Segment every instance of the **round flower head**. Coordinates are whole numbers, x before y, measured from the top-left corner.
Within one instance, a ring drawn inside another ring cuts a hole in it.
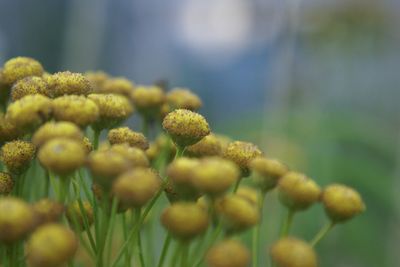
[[[221,220],[225,227],[228,232],[237,232],[245,230],[255,225],[259,222],[260,216],[259,209],[257,205],[255,205],[245,198],[235,194],[223,197],[223,198],[218,200],[216,204],[217,212],[221,216]]]
[[[35,215],[36,224],[37,226],[49,223],[53,223],[58,221],[62,219],[61,218],[64,212],[64,205],[53,200],[46,198],[45,198],[38,201],[32,205],[32,208]]]
[[[176,88],[172,90],[167,94],[167,100],[170,106],[174,109],[187,109],[192,111],[196,111],[197,110],[202,106],[202,102],[200,98],[195,94],[189,90],[188,89],[180,88]]]
[[[7,173],[3,172],[0,172],[0,194],[3,195],[7,195],[11,193],[14,187],[14,181],[11,175]]]
[[[164,104],[165,100],[165,93],[160,87],[156,86],[137,86],[131,94],[131,98],[133,102],[139,113],[148,118],[153,118],[160,114],[160,107]]]
[[[109,78],[108,74],[102,71],[89,71],[84,74],[84,75],[89,81],[94,92],[96,92],[100,90],[100,89],[103,85]]]
[[[15,101],[27,95],[32,95],[39,94],[47,96],[49,96],[47,83],[45,82],[43,78],[34,76],[29,76],[17,81],[12,87],[11,95],[12,99],[12,101]]]
[[[182,109],[178,109],[171,112],[164,118],[163,123],[163,127],[168,133],[171,137],[174,142],[179,146],[184,147],[194,144],[198,142],[210,133],[210,129],[208,124],[204,117],[197,113],[187,110]]]
[[[179,195],[178,198],[183,199],[190,200],[194,200],[199,197],[199,193],[197,189],[193,185],[191,180],[193,172],[195,168],[199,163],[197,159],[193,159],[182,157],[173,161],[168,167],[167,171],[167,175],[173,186],[175,190],[174,191]]]
[[[49,267],[62,266],[73,257],[78,247],[78,243],[77,239],[72,231],[64,226],[59,224],[45,224],[47,225],[40,226],[31,236],[27,244],[27,260],[31,267]]]
[[[11,197],[4,197],[0,199],[0,242],[11,243],[17,241],[21,239],[32,229],[34,222],[34,215],[29,205],[22,200],[17,198]]]
[[[236,192],[235,194],[242,197],[246,199],[254,205],[259,206],[259,199],[258,191],[254,188],[246,186],[240,186]]]
[[[82,210],[78,201],[75,201],[68,205],[66,212],[66,215],[68,220],[73,227],[78,227],[78,229],[83,230],[85,229],[85,217],[89,226],[93,223],[94,219],[94,215],[92,206],[91,205],[88,201],[83,201],[82,204]]]
[[[220,142],[216,136],[212,134],[210,134],[206,136],[201,140],[195,144],[187,147],[185,151],[185,154],[189,156],[195,157],[214,156],[220,156],[222,153],[222,147]]]
[[[26,77],[31,76],[41,76],[43,73],[43,67],[39,62],[34,59],[27,57],[17,57],[9,60],[4,64],[3,69],[3,78],[6,83],[10,85],[19,80]]]
[[[38,154],[38,158],[41,164],[47,169],[59,175],[64,176],[69,174],[80,168],[85,162],[86,156],[86,151],[81,141],[74,140],[66,138],[54,138],[44,144],[39,150]]]
[[[226,148],[223,153],[223,157],[232,161],[240,167],[242,171],[242,176],[245,177],[249,175],[249,164],[253,159],[262,155],[262,153],[257,146],[251,143],[247,142],[238,141],[234,141],[229,144]]]
[[[229,239],[218,243],[212,247],[208,252],[206,258],[207,263],[209,267],[245,267],[249,266],[250,260],[250,254],[247,248],[237,240]]]
[[[2,146],[1,151],[1,157],[3,162],[11,173],[18,174],[25,172],[28,168],[30,163],[34,156],[35,152],[35,147],[32,143],[25,141],[19,140],[9,142]]]
[[[74,124],[70,122],[47,122],[38,129],[34,134],[32,138],[32,142],[38,147],[42,146],[43,144],[52,139],[57,138],[65,138],[75,140],[83,140],[83,134],[79,127]]]
[[[307,243],[301,240],[292,237],[288,237],[279,240],[273,245],[270,251],[271,256],[273,261],[277,267],[318,267],[317,256],[313,248]]]
[[[131,94],[134,90],[134,84],[129,80],[125,78],[121,77],[115,77],[117,78],[112,78],[108,79],[103,83],[101,87],[100,86],[96,92],[96,93],[111,94],[119,94],[129,98]]]
[[[149,167],[150,164],[146,155],[143,150],[140,149],[135,147],[131,147],[124,143],[120,144],[112,145],[109,149],[120,154],[128,160],[133,167]]]
[[[176,202],[164,210],[161,216],[161,221],[163,225],[172,235],[178,239],[185,240],[189,240],[205,232],[208,226],[208,214],[205,210],[195,203],[185,202]]]
[[[48,97],[41,95],[38,94],[34,95],[27,95],[16,101],[10,104],[7,109],[6,118],[13,124],[17,127],[27,131],[34,129],[42,124],[49,119],[52,109],[52,101]]]
[[[92,90],[91,85],[88,79],[83,75],[79,73],[74,73],[67,71],[63,72],[59,72],[54,74],[50,76],[47,80],[49,88],[49,92],[55,97],[59,96],[68,95],[88,95]]]
[[[99,117],[99,108],[95,102],[88,98],[84,96],[72,95],[66,95],[57,98],[53,100],[53,111],[55,119],[61,121],[69,121],[74,123],[83,128],[91,124],[96,121]]]
[[[353,189],[347,186],[339,184],[333,184],[328,186],[323,190],[322,197],[322,202],[324,206],[326,212],[329,217],[333,222],[337,223],[344,222],[361,213],[365,210],[365,205],[359,193]]]
[[[129,117],[133,112],[133,108],[128,99],[122,95],[110,94],[91,94],[87,97],[94,101],[98,105],[99,109],[99,118],[93,125],[94,128],[99,130],[103,129],[110,128],[120,123]]]
[[[279,198],[283,205],[287,207],[292,210],[303,210],[308,208],[309,206],[318,201],[321,193],[321,189],[314,181],[310,179],[306,176],[302,174],[294,172],[289,172],[280,179],[278,184]]]
[[[130,129],[127,127],[122,127],[118,128],[112,129],[108,132],[108,139],[110,143],[111,144],[115,144],[126,143],[133,147],[136,147],[141,149],[144,150],[148,149],[149,145],[149,144],[145,136],[141,133],[135,132]]]
[[[142,207],[156,194],[160,187],[160,180],[159,176],[155,172],[150,169],[144,168],[136,168],[124,173],[117,178],[114,182],[112,186],[112,191],[115,196],[124,207]]]
[[[20,136],[20,132],[18,128],[7,119],[4,115],[5,114],[0,113],[0,144],[6,142],[6,141],[10,141],[16,139]]]
[[[215,196],[225,193],[235,182],[239,179],[240,173],[239,169],[232,162],[225,159],[214,157],[208,157],[202,159],[193,171],[191,180],[195,188],[204,193],[208,195]]]
[[[289,171],[287,166],[283,164],[279,161],[274,159],[269,159],[262,157],[257,157],[250,162],[250,168],[255,174],[255,181],[258,186],[260,186],[263,191],[266,192],[272,189],[277,185],[279,178],[286,174]]]

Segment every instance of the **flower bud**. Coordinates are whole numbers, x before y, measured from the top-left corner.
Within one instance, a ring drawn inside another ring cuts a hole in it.
[[[195,168],[199,163],[198,160],[183,157],[175,160],[169,165],[167,171],[167,175],[173,187],[172,191],[176,192],[177,196],[177,199],[194,200],[199,197],[199,193],[197,189],[193,187],[192,179],[192,175]]]
[[[134,84],[129,80],[125,78],[121,77],[118,77],[114,78],[110,78],[104,81],[104,83],[100,86],[96,92],[96,93],[109,94],[117,94],[122,95],[129,98],[132,93],[133,93],[134,89]]]
[[[222,155],[222,147],[220,142],[216,136],[212,134],[209,134],[195,144],[187,147],[184,154],[193,157],[218,156]]]
[[[92,90],[91,85],[88,79],[83,75],[79,73],[74,73],[67,71],[63,72],[59,72],[49,76],[47,80],[50,94],[56,97],[66,95],[86,95],[90,94]]]
[[[41,64],[33,58],[25,57],[17,57],[10,59],[4,64],[3,71],[3,76],[5,82],[10,85],[19,80],[26,77],[31,76],[41,76],[43,73],[43,68]]]
[[[295,210],[303,210],[308,208],[309,206],[318,201],[321,193],[319,186],[312,180],[302,174],[294,172],[289,172],[279,180],[278,186],[279,196],[281,203],[290,209]]]
[[[78,242],[76,237],[72,231],[64,226],[57,224],[47,224],[38,228],[31,236],[27,244],[27,260],[32,267],[51,267],[60,266],[68,262],[73,257],[77,250],[78,246]]]
[[[42,146],[45,143],[52,139],[57,138],[65,138],[79,141],[83,139],[83,134],[81,130],[74,124],[70,122],[47,122],[38,129],[34,134],[32,138],[32,142],[38,147]]]
[[[217,196],[226,192],[239,178],[240,173],[239,169],[235,165],[235,164],[225,159],[214,157],[207,157],[200,160],[198,165],[194,169],[192,173],[192,183],[199,191],[212,196]]]
[[[303,241],[292,237],[287,237],[277,241],[272,247],[270,251],[271,256],[273,261],[277,267],[317,267],[317,256],[314,250],[310,245]]]
[[[68,205],[66,213],[67,218],[71,225],[75,227],[75,226],[79,228],[77,229],[84,230],[85,228],[84,221],[84,217],[86,217],[88,225],[90,226],[93,222],[94,220],[94,216],[93,209],[91,205],[88,201],[82,201],[82,205],[83,211],[81,208],[78,201],[77,200]]]
[[[245,267],[249,266],[250,260],[250,253],[246,247],[238,241],[233,239],[229,239],[220,242],[213,246],[208,252],[206,258],[207,263],[209,267]]]
[[[322,202],[324,206],[326,212],[329,217],[333,222],[337,223],[344,222],[361,213],[365,210],[365,205],[359,193],[353,189],[347,186],[338,184],[333,184],[328,186],[323,190],[322,197]]]
[[[118,153],[125,157],[130,163],[133,167],[147,167],[151,166],[146,155],[143,150],[140,149],[135,147],[131,147],[124,143],[123,144],[119,144],[113,145],[109,148],[110,150]]]
[[[17,241],[21,239],[32,229],[34,221],[34,216],[32,211],[27,203],[20,199],[12,197],[4,197],[0,199],[0,242],[11,243]]]
[[[221,216],[221,221],[225,227],[228,232],[238,232],[243,231],[255,225],[259,222],[260,216],[259,210],[258,206],[253,204],[247,199],[235,194],[236,195],[230,195],[217,200],[216,206],[217,212]]]
[[[242,176],[245,177],[249,175],[249,165],[252,160],[257,157],[262,155],[262,153],[257,146],[251,143],[247,142],[238,141],[234,141],[229,144],[226,148],[223,153],[223,157],[232,161],[240,167],[242,171]]]
[[[15,101],[27,95],[31,95],[40,94],[45,96],[49,96],[48,88],[47,84],[42,77],[29,76],[17,81],[12,87],[11,95],[12,99],[12,101]]]
[[[14,187],[14,181],[11,175],[5,172],[0,172],[0,194],[3,195],[7,195],[11,193]]]
[[[36,224],[37,226],[49,223],[54,223],[60,220],[64,212],[64,205],[53,200],[46,198],[42,199],[41,199],[32,205],[32,208],[35,216]]]
[[[179,146],[184,147],[194,144],[198,142],[210,133],[210,129],[208,124],[204,117],[197,113],[187,110],[182,109],[178,109],[171,112],[164,118],[163,123],[163,127],[168,133],[171,137],[174,142]]]
[[[5,142],[17,139],[21,134],[20,130],[3,115],[5,114],[0,113],[0,144],[4,143]]]
[[[57,98],[53,100],[53,106],[54,118],[59,121],[69,121],[76,124],[82,128],[84,128],[89,125],[95,122],[99,117],[100,112],[99,108],[95,102],[88,98],[84,96],[70,95],[66,95]]]
[[[5,144],[1,149],[1,157],[3,162],[7,168],[10,172],[18,175],[24,173],[28,169],[29,165],[33,158],[35,153],[35,147],[32,143],[25,141],[19,140],[15,140],[17,141],[12,141]]]
[[[198,110],[202,105],[202,102],[200,98],[195,94],[189,90],[184,88],[176,88],[172,90],[167,94],[167,100],[172,109],[185,109],[189,110],[194,111]]]
[[[82,143],[84,147],[87,154],[89,154],[93,149],[93,145],[89,139],[88,137],[84,136],[82,140]]]
[[[260,198],[257,190],[254,188],[247,186],[240,186],[236,192],[235,194],[243,198],[244,198],[254,205],[259,206],[259,198]]]
[[[96,103],[99,108],[99,118],[93,125],[94,128],[98,130],[109,128],[111,128],[127,119],[133,112],[133,108],[128,99],[122,95],[108,94],[91,94],[87,97],[92,100]]]
[[[65,138],[54,138],[44,144],[39,150],[38,154],[38,158],[41,164],[47,169],[59,175],[64,176],[69,174],[80,168],[85,162],[86,156],[86,151],[81,141],[74,140]]]
[[[102,71],[89,71],[84,74],[84,75],[89,81],[93,90],[93,92],[98,92],[101,88],[103,85],[109,78],[108,74]]]
[[[108,134],[108,139],[111,145],[112,144],[117,144],[126,143],[133,147],[136,147],[141,149],[144,150],[148,149],[149,145],[149,144],[145,136],[141,133],[135,132],[130,129],[127,127],[121,127],[119,128],[111,129]]]
[[[255,179],[256,185],[260,187],[263,192],[266,192],[272,189],[277,185],[279,178],[286,174],[289,171],[287,166],[283,164],[277,160],[273,159],[269,159],[262,157],[257,157],[250,162],[250,168],[255,174],[254,181]]]
[[[22,128],[23,130],[28,131],[32,130],[39,126],[49,119],[51,114],[52,108],[52,101],[48,97],[41,95],[37,94],[35,95],[27,95],[16,101],[10,104],[7,109],[6,118],[7,119],[18,128]]]
[[[165,101],[165,95],[164,91],[160,88],[156,86],[137,86],[131,94],[131,98],[133,102],[139,113],[143,116],[147,118],[153,119],[160,114],[160,110]]]
[[[122,206],[127,207],[131,207],[136,208],[144,206],[157,192],[159,190],[161,181],[159,177],[156,172],[150,169],[142,168],[136,168],[124,173],[117,178],[114,182],[112,187],[112,191],[117,199],[118,199]]]
[[[172,235],[178,239],[185,240],[189,240],[195,237],[204,233],[208,226],[208,216],[207,212],[195,203],[183,202],[176,202],[164,210],[161,216],[161,221],[163,225]]]

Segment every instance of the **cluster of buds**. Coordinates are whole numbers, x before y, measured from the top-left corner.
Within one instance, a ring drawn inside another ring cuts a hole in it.
[[[169,259],[169,266],[247,267],[251,264],[258,266],[258,234],[263,221],[262,214],[265,195],[276,189],[279,199],[288,212],[280,238],[268,246],[271,258],[276,267],[316,267],[318,262],[314,247],[327,232],[327,228],[309,242],[288,235],[294,214],[305,210],[318,202],[322,203],[330,222],[329,229],[354,217],[365,209],[361,196],[353,189],[344,185],[334,184],[321,189],[316,182],[301,173],[292,170],[280,161],[269,158],[253,143],[234,140],[213,132],[208,122],[198,111],[202,105],[201,99],[187,88],[175,88],[171,90],[161,85],[137,85],[125,77],[113,77],[103,72],[76,73],[65,71],[52,74],[45,71],[40,62],[32,58],[18,57],[7,61],[0,70],[0,103],[4,111],[0,115],[0,244],[1,263],[11,267],[27,266],[37,267],[76,266],[89,258],[85,266],[118,266],[125,260],[125,266],[149,265],[146,260],[155,258],[154,250],[143,251],[141,229],[153,220],[159,220],[166,233],[166,238],[156,266],[163,267]],[[139,130],[122,125],[136,112],[141,118],[144,127]],[[253,233],[253,244],[251,248],[240,237]],[[169,251],[171,241],[177,243],[174,255]],[[198,249],[190,251],[193,243]]]

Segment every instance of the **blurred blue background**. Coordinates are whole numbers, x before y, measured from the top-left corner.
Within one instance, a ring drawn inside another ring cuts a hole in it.
[[[344,183],[359,189],[365,199],[368,209],[366,213],[345,225],[337,227],[318,249],[322,266],[355,267],[400,266],[398,248],[400,244],[400,131],[399,127],[400,97],[400,1],[394,0],[302,0],[150,0],[146,1],[96,0],[0,0],[0,62],[15,56],[31,56],[41,61],[48,72],[64,70],[78,71],[103,70],[113,75],[125,76],[140,84],[147,84],[162,79],[168,80],[170,86],[184,86],[192,89],[202,97],[204,105],[201,111],[210,121],[213,129],[237,139],[251,140],[259,144],[268,156],[281,158],[294,168],[307,173],[321,185],[326,185],[334,181]],[[325,220],[321,207],[315,207],[297,217],[294,234],[310,239]],[[266,207],[273,225],[280,220],[279,206],[271,197]],[[264,237],[270,241],[275,238],[273,233],[266,231]]]

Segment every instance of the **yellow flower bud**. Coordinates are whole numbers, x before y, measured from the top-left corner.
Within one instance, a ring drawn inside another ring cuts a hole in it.
[[[161,221],[163,225],[175,238],[183,240],[190,240],[195,237],[204,233],[208,226],[208,216],[207,212],[195,203],[185,202],[176,202],[164,210],[161,216]]]
[[[128,99],[122,95],[108,94],[91,94],[87,97],[94,101],[98,105],[99,109],[99,115],[100,113],[99,119],[93,125],[94,128],[99,130],[109,128],[111,128],[127,119],[133,112],[133,108]]]
[[[112,94],[117,94],[122,95],[129,98],[132,93],[133,93],[134,89],[134,84],[129,80],[125,78],[121,77],[118,77],[114,78],[107,79],[100,88],[99,86],[97,92],[95,93]]]
[[[322,202],[324,206],[326,212],[329,217],[333,222],[337,223],[344,222],[361,213],[365,210],[365,205],[359,193],[353,189],[347,186],[339,184],[333,184],[328,186],[323,190],[322,197]]]
[[[4,143],[4,142],[13,140],[18,138],[21,134],[20,130],[3,115],[5,114],[0,113],[0,143]]]
[[[30,207],[27,203],[20,199],[12,197],[4,197],[0,199],[0,242],[11,243],[17,241],[21,239],[32,229],[34,222],[34,215]]]
[[[135,147],[131,147],[124,143],[120,144],[112,145],[109,149],[120,154],[128,160],[132,166],[133,167],[148,167],[151,165],[150,164],[146,155],[143,150],[140,149]]]
[[[52,95],[56,97],[66,95],[89,95],[92,91],[91,85],[88,79],[83,75],[79,73],[74,73],[67,71],[64,72],[59,72],[52,75],[47,78],[48,85],[49,87],[49,91]]]
[[[31,95],[40,94],[46,96],[50,96],[48,90],[48,86],[46,82],[45,82],[43,78],[34,76],[29,76],[17,81],[12,87],[11,95],[12,99],[12,101],[15,101],[27,95]]]
[[[262,157],[257,157],[250,162],[250,168],[255,174],[254,181],[255,179],[256,185],[260,187],[262,191],[266,192],[272,189],[277,185],[279,178],[285,175],[289,171],[287,166],[283,164],[279,161],[274,159],[269,159]]]
[[[213,246],[208,252],[206,257],[207,263],[209,267],[247,267],[250,262],[250,253],[246,247],[238,241],[233,239],[229,239],[220,242]]]
[[[311,205],[318,201],[320,197],[321,193],[321,189],[314,181],[310,179],[306,176],[300,173],[293,172],[289,172],[280,179],[278,184],[279,198],[283,205],[293,210],[302,210],[306,209]]]
[[[66,95],[57,98],[53,100],[53,110],[55,119],[61,121],[69,121],[76,124],[82,128],[84,128],[89,125],[95,122],[99,117],[99,108],[95,102],[88,98],[84,96],[70,95]]]
[[[223,153],[223,157],[232,161],[240,167],[242,171],[242,176],[245,177],[249,175],[249,164],[253,159],[262,155],[262,153],[257,146],[251,143],[247,142],[238,141],[234,141],[229,144],[226,148]]]
[[[195,144],[187,147],[184,154],[192,157],[219,156],[222,154],[222,147],[220,142],[216,136],[212,134],[210,134],[206,136],[201,140]]]
[[[257,190],[254,188],[247,186],[240,186],[236,192],[235,194],[246,199],[254,205],[259,206],[259,198],[260,198]]]
[[[173,187],[171,190],[177,194],[176,198],[179,199],[194,200],[199,197],[199,193],[197,189],[193,187],[192,179],[192,175],[195,168],[198,164],[198,160],[183,157],[175,160],[169,165],[167,171],[167,175]]]
[[[20,174],[24,172],[28,169],[29,165],[33,158],[35,153],[35,147],[32,143],[25,141],[19,140],[15,140],[17,141],[12,141],[5,144],[1,149],[1,157],[3,162],[11,173]]]
[[[307,243],[301,240],[292,237],[288,237],[278,240],[272,247],[270,253],[273,261],[277,267],[318,267],[317,256],[313,248]]]
[[[32,138],[32,142],[38,147],[42,146],[45,143],[52,139],[57,138],[65,138],[79,141],[83,139],[83,134],[81,130],[74,124],[70,122],[47,122],[38,129],[34,134]]]
[[[114,182],[112,187],[112,191],[117,199],[119,200],[122,206],[136,208],[144,206],[157,192],[159,189],[161,180],[156,172],[150,169],[144,168],[136,168],[124,173],[117,178]]]
[[[115,144],[126,143],[133,147],[136,147],[141,149],[144,150],[148,149],[149,145],[149,144],[145,136],[141,133],[135,132],[130,129],[127,127],[121,127],[119,128],[111,129],[108,134],[108,139],[110,143],[111,144]]]
[[[174,142],[179,146],[184,147],[194,144],[198,142],[210,133],[210,129],[208,124],[204,117],[197,113],[187,110],[182,109],[178,109],[171,112],[164,118],[163,123],[163,127],[168,133],[171,137]]]
[[[60,266],[66,263],[73,257],[77,250],[78,246],[78,242],[76,237],[72,231],[64,226],[57,224],[47,224],[38,228],[31,236],[27,244],[27,260],[31,267],[51,267]]]
[[[59,175],[64,176],[69,174],[80,168],[85,162],[86,156],[86,151],[81,141],[78,141],[66,138],[54,138],[45,143],[39,150],[38,154],[38,158],[41,164],[47,169]]]
[[[7,109],[6,118],[13,124],[17,127],[27,131],[34,129],[42,124],[49,119],[52,109],[52,101],[48,97],[37,94],[35,95],[29,95],[25,96],[18,100],[10,104]]]
[[[160,110],[162,105],[164,104],[166,99],[164,91],[160,88],[156,86],[137,86],[131,94],[131,98],[133,102],[139,113],[145,117],[150,118],[154,118],[160,114]]]
[[[174,109],[185,109],[189,110],[194,111],[198,110],[202,105],[202,102],[200,98],[195,94],[189,90],[184,88],[176,88],[172,90],[167,94],[167,100],[170,106]]]
[[[14,187],[14,181],[11,175],[5,172],[0,172],[0,194],[3,195],[7,195],[11,193]]]
[[[3,71],[3,77],[5,82],[10,85],[19,80],[26,77],[31,76],[41,76],[43,73],[43,67],[39,62],[34,59],[27,57],[17,57],[10,59],[4,64]]]
[[[84,74],[86,78],[87,79],[88,79],[90,83],[92,88],[93,88],[93,92],[96,92],[100,90],[100,89],[103,85],[109,78],[108,74],[102,71],[89,71]]]
[[[88,218],[87,219],[87,222],[89,226],[93,223],[94,219],[94,216],[93,209],[91,205],[88,201],[82,201],[82,205],[83,211],[81,208],[78,201],[76,200],[68,205],[66,213],[67,218],[70,223],[73,227],[78,227],[78,229],[83,230],[85,229],[84,221],[84,217]]]
[[[64,212],[64,205],[53,200],[46,198],[42,199],[41,199],[32,205],[32,208],[35,215],[36,225],[37,226],[49,223],[54,223],[60,220]]]

